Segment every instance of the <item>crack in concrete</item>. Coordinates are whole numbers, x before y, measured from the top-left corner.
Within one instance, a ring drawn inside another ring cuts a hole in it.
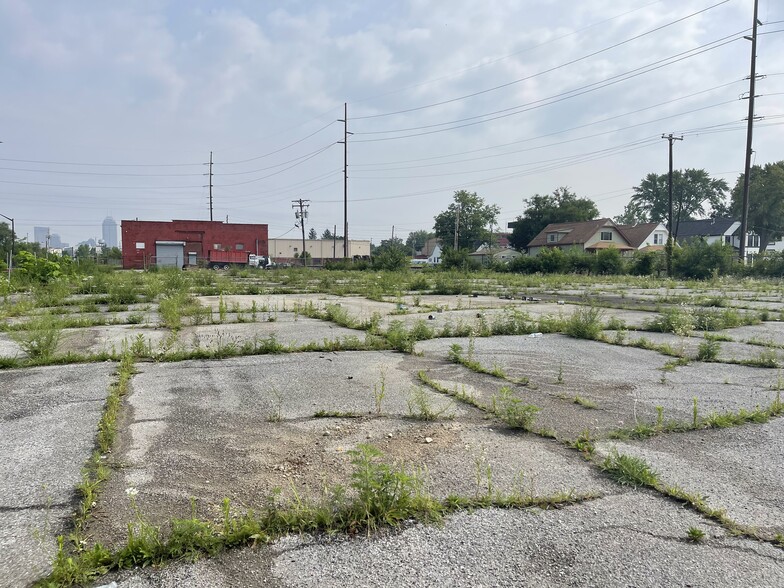
[[[0,506],[0,513],[7,512],[20,512],[30,510],[47,510],[55,507],[62,508],[66,508],[72,505],[68,502],[63,503],[50,503],[36,504],[21,506]]]

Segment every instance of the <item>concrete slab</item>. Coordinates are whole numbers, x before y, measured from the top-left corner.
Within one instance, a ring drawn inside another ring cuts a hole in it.
[[[690,492],[704,496],[708,504],[715,508],[724,509],[729,517],[739,523],[757,528],[766,535],[784,534],[784,504],[781,494],[784,483],[784,419],[777,419],[766,424],[753,424],[722,430],[695,431],[684,434],[660,436],[641,442],[629,442],[619,443],[603,442],[598,445],[599,452],[605,453],[615,448],[621,453],[642,458],[658,472],[665,483],[678,486]]]
[[[657,406],[663,406],[665,419],[691,421],[693,397],[697,397],[699,414],[749,409],[770,404],[776,398],[774,388],[778,380],[778,370],[722,364],[693,363],[670,371],[662,371],[663,366],[671,359],[657,352],[571,338],[555,334],[540,336],[510,336],[469,339],[441,339],[418,342],[416,348],[428,357],[445,359],[452,344],[462,345],[464,357],[473,343],[474,358],[489,370],[498,367],[510,378],[530,378],[531,386],[515,388],[515,393],[526,401],[543,408],[536,421],[562,434],[573,436],[585,429],[604,431],[633,424],[639,420],[655,420]],[[474,391],[486,404],[502,385],[510,385],[500,379],[472,373],[456,366],[445,373],[432,375],[449,388],[470,383]],[[597,410],[587,410],[572,405],[575,395],[597,404]]]
[[[75,486],[81,479],[81,469],[93,450],[96,430],[114,366],[110,364],[62,366],[2,371],[0,375],[0,469],[0,530],[0,577],[10,585],[27,584],[47,570],[55,549],[54,537],[63,532],[67,517],[71,514]]]
[[[351,468],[349,451],[362,442],[376,445],[389,461],[405,463],[410,468],[423,469],[428,489],[439,498],[453,493],[473,495],[486,489],[486,476],[477,482],[477,471],[491,467],[491,486],[506,493],[516,490],[545,494],[560,492],[611,492],[614,487],[574,453],[555,442],[510,431],[485,417],[481,411],[420,387],[432,412],[441,414],[434,422],[411,419],[411,391],[417,387],[416,373],[421,366],[419,359],[392,353],[302,354],[235,359],[218,362],[183,362],[175,364],[144,364],[133,380],[127,442],[116,454],[125,467],[108,483],[90,530],[108,543],[121,540],[132,513],[124,490],[130,486],[138,489],[137,503],[144,514],[157,522],[188,515],[192,496],[205,516],[214,516],[226,496],[239,508],[260,508],[276,486],[288,497],[295,489],[300,496],[318,498],[326,485],[348,484]],[[333,414],[353,412],[365,418],[312,418],[319,409]],[[383,383],[385,393],[378,416],[373,394]]]
[[[26,354],[18,344],[6,332],[0,332],[0,357],[8,357],[15,358],[24,357]]]
[[[326,321],[299,316],[290,312],[278,312],[273,314],[274,321],[262,320],[258,322],[203,325],[183,328],[178,335],[179,342],[190,350],[198,347],[209,348],[225,345],[235,345],[240,346],[255,339],[265,339],[274,335],[278,342],[295,347],[313,343],[321,344],[325,341],[337,341],[349,338],[357,338],[364,341],[366,335],[364,331],[350,329],[338,326]]]
[[[398,532],[375,537],[329,538],[291,537],[266,548],[235,550],[208,561],[175,564],[162,570],[136,570],[113,576],[120,588],[172,587],[181,585],[202,586],[390,587],[443,585],[458,587],[493,586],[541,586],[547,588],[566,586],[641,587],[678,586],[747,587],[776,588],[784,583],[784,553],[769,545],[733,537],[690,511],[647,492],[629,492],[558,510],[544,511],[537,510],[513,511],[492,509],[450,516],[442,526],[415,525]],[[689,527],[701,528],[706,534],[706,541],[697,544],[684,540]]]
[[[690,358],[696,358],[701,344],[706,340],[702,333],[694,332],[690,337],[681,337],[672,333],[637,331],[629,331],[624,334],[622,345],[636,345],[642,338],[657,345],[668,345],[677,352],[684,353]],[[738,341],[717,341],[718,349],[717,359],[723,361],[742,361],[759,359],[761,353],[779,355],[778,350],[766,350],[762,347]],[[609,340],[616,341],[617,331],[604,331],[605,335]],[[730,336],[733,331],[724,331]]]
[[[784,346],[784,322],[778,322],[770,321],[755,325],[743,326],[718,332],[727,335],[737,341],[754,341],[766,343],[769,342],[777,345]]]
[[[109,353],[121,353],[124,345],[130,346],[140,338],[144,341],[145,347],[158,351],[171,332],[167,329],[153,328],[131,325],[108,325],[73,329],[64,329],[58,348],[58,354],[64,354],[70,351],[78,353],[90,354]]]

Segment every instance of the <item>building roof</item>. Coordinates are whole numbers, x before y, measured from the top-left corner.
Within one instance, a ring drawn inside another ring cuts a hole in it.
[[[618,225],[618,228],[622,230],[624,235],[631,246],[636,249],[645,244],[646,240],[656,229],[660,223],[642,223],[635,225]]]
[[[719,236],[723,235],[732,228],[733,224],[739,222],[730,218],[716,218],[714,219],[706,219],[690,221],[680,221],[677,231],[677,238],[681,238]]]
[[[615,228],[624,239],[628,242],[625,232],[609,218],[602,218],[589,221],[565,223],[552,223],[546,226],[532,241],[528,243],[527,247],[539,247],[551,245],[559,245],[557,246],[584,244],[602,228],[607,227]],[[567,233],[556,243],[547,243],[547,234],[555,232]]]
[[[434,237],[427,240],[424,245],[420,253],[422,255],[426,258],[430,257],[433,253],[435,251],[436,247],[440,245],[439,239]]]

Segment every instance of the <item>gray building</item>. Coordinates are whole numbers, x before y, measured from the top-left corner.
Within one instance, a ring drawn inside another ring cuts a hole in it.
[[[34,229],[34,241],[38,243],[45,248],[47,245],[47,240],[49,233],[49,227],[40,227],[36,226]]]
[[[118,246],[118,226],[115,220],[112,217],[108,216],[103,220],[102,227],[102,236],[106,247],[110,248]]]

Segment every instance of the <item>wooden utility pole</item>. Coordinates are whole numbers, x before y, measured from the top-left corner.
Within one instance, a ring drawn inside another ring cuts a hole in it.
[[[667,272],[668,276],[672,276],[672,258],[674,243],[677,237],[677,226],[674,221],[673,204],[673,142],[676,140],[683,140],[683,137],[676,137],[671,133],[667,135],[662,134],[662,138],[667,139],[669,144],[669,164],[668,187],[668,239],[666,247],[666,258]]]
[[[305,228],[305,220],[308,215],[309,200],[300,199],[302,198],[292,201],[292,208],[295,209],[295,217],[298,222],[294,225],[301,227],[302,235],[302,251],[300,255],[302,262],[304,268],[307,262],[306,251]]]
[[[213,184],[213,153],[211,150],[210,154],[209,167],[208,177],[209,175],[209,201],[210,221],[213,221],[213,196],[212,192]]]
[[[459,226],[460,208],[460,204],[458,203],[456,210],[455,224],[454,231],[454,250],[456,251],[458,250]]]
[[[754,113],[755,98],[756,64],[757,30],[760,23],[758,19],[758,0],[754,0],[752,37],[744,37],[752,42],[751,55],[749,97],[748,95],[749,104],[747,124],[747,136],[742,205],[741,234],[739,253],[741,263],[746,263],[746,255],[748,224],[749,199],[751,164],[753,150],[752,148]]]
[[[344,166],[343,170],[344,176],[344,251],[344,259],[348,259],[349,255],[348,234],[347,206],[348,188],[348,158],[347,154],[348,140],[348,135],[353,134],[348,131],[347,103],[344,103],[344,119],[338,119],[338,121],[344,123],[344,136],[343,141],[338,142],[344,144]]]

